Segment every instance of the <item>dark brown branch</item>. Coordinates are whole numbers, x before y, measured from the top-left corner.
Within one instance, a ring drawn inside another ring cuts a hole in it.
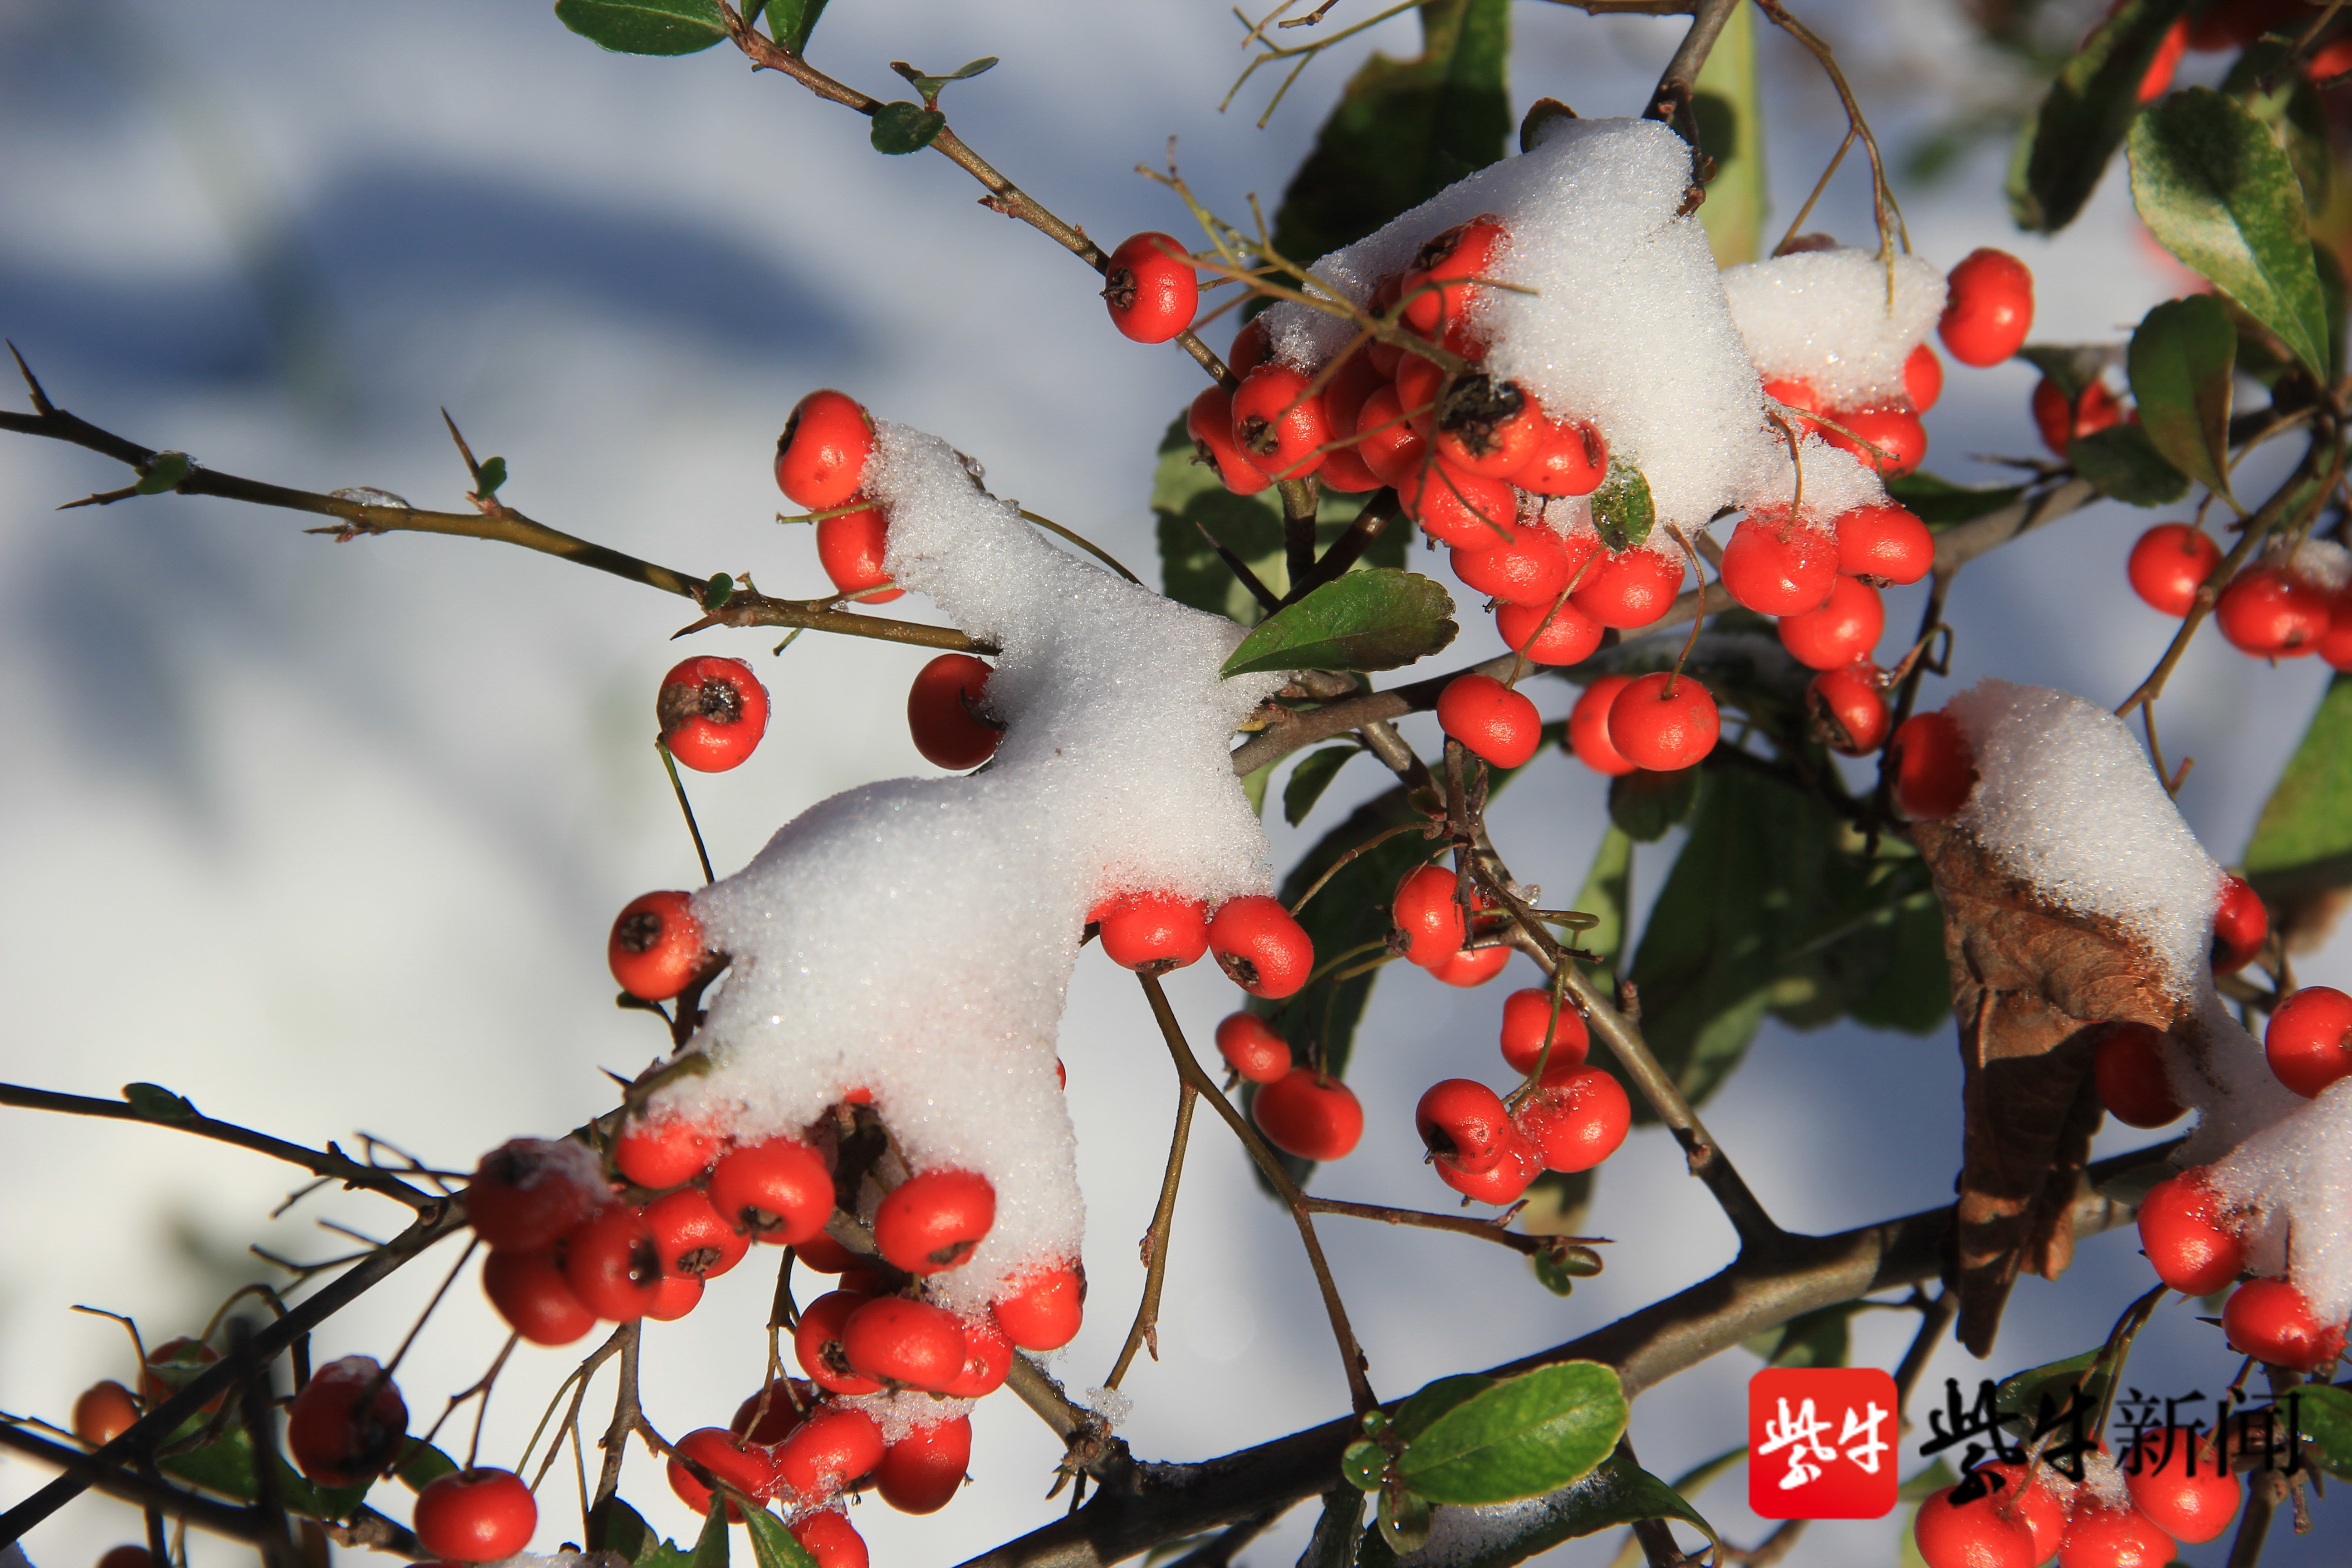
[[[100,1463],[93,1455],[33,1435],[11,1424],[0,1423],[0,1447],[54,1467],[105,1495],[157,1510],[212,1533],[245,1542],[259,1541],[263,1526],[253,1511],[181,1489],[157,1479]]]
[[[1697,130],[1691,105],[1697,77],[1722,30],[1741,0],[1699,0],[1696,5],[1678,8],[1692,10],[1693,21],[1664,69],[1644,111],[1644,118],[1658,120],[1673,127],[1697,149]]]

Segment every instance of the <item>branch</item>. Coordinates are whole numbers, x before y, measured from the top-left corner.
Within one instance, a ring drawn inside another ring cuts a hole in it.
[[[1675,129],[1698,152],[1698,133],[1691,105],[1697,78],[1720,33],[1741,0],[1698,0],[1698,4],[1675,7],[1693,12],[1693,21],[1658,81],[1643,117],[1663,121]]]
[[[261,1541],[263,1526],[252,1510],[224,1503],[179,1489],[155,1478],[101,1463],[98,1457],[30,1434],[14,1425],[0,1421],[0,1447],[52,1466],[108,1496],[152,1509],[217,1535],[249,1543]]]

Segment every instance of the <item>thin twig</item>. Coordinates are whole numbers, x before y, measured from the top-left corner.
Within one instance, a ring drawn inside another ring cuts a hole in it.
[[[1178,1108],[1160,1196],[1143,1246],[1147,1273],[1144,1289],[1126,1342],[1104,1387],[1118,1388],[1139,1347],[1149,1346],[1153,1360],[1158,1361],[1157,1326],[1165,1273],[1171,1229],[1198,1090],[1193,1084],[1180,1075]]]

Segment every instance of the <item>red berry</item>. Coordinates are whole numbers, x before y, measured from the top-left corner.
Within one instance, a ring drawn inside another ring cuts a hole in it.
[[[730,770],[750,758],[763,735],[769,714],[769,696],[748,665],[742,660],[705,655],[681,661],[664,676],[656,708],[662,738],[678,764],[706,773]]]
[[[484,1243],[494,1249],[530,1249],[551,1246],[606,1200],[607,1194],[593,1157],[583,1145],[571,1142],[516,1138],[484,1156],[466,1191],[467,1216]]]
[[[482,1278],[485,1292],[510,1328],[532,1343],[553,1347],[572,1343],[595,1327],[596,1316],[578,1297],[564,1277],[553,1247],[524,1250],[493,1250],[485,1261]]]
[[[1607,723],[1610,742],[1616,752],[1637,767],[1667,773],[1694,765],[1714,749],[1721,726],[1716,704],[1705,685],[1687,674],[1658,672],[1635,678],[1612,702]]]
[[[1798,414],[1818,414],[1825,411],[1826,405],[1810,383],[1801,378],[1771,378],[1763,381],[1761,389],[1766,397]],[[1801,435],[1819,431],[1820,426],[1815,421],[1783,414],[1782,417]]]
[[[1249,994],[1272,1000],[1291,996],[1303,987],[1314,968],[1313,940],[1278,900],[1264,895],[1244,895],[1223,901],[1207,926],[1208,947],[1230,979]]]
[[[1104,952],[1113,962],[1130,969],[1160,972],[1190,965],[1206,952],[1208,942],[1207,910],[1204,901],[1164,893],[1133,893],[1117,898],[1097,922]]]
[[[1815,732],[1833,751],[1847,756],[1868,756],[1885,742],[1891,727],[1891,716],[1875,667],[1864,660],[1843,668],[1827,670],[1814,677],[1807,690],[1807,705],[1815,721]]]
[[[2265,906],[2248,882],[2239,876],[2225,874],[2214,915],[2213,968],[2217,973],[2229,973],[2242,969],[2259,954],[2267,941],[2271,928]]]
[[[1328,375],[1322,394],[1326,414],[1335,437],[1343,439],[1356,434],[1363,404],[1377,391],[1392,388],[1392,380],[1374,368],[1370,354],[1360,351],[1348,354],[1334,367],[1327,367]],[[1352,447],[1338,450],[1353,451]]]
[[[818,1568],[868,1568],[869,1553],[863,1538],[842,1511],[827,1510],[811,1514],[786,1527],[796,1542],[814,1558]]]
[[[1406,479],[1425,466],[1428,439],[1409,423],[1393,386],[1376,387],[1361,405],[1354,429],[1359,440],[1352,449],[1370,473],[1385,485],[1402,487]]]
[[[1600,1068],[1587,1067],[1577,1069],[1554,1084],[1549,1079],[1521,1102],[1516,1118],[1520,1131],[1538,1152],[1546,1169],[1570,1173],[1591,1170],[1604,1161],[1621,1146],[1631,1124],[1631,1104],[1625,1091],[1614,1077]]]
[[[1633,772],[1636,765],[1622,757],[1609,739],[1607,726],[1609,713],[1617,696],[1632,682],[1632,676],[1610,675],[1597,678],[1590,683],[1570,711],[1567,733],[1570,748],[1584,764],[1605,775],[1617,776]]]
[[[1540,455],[1549,434],[1539,403],[1515,383],[1500,382],[1481,373],[1460,377],[1443,399],[1434,419],[1433,441],[1440,458],[1465,471],[1507,480]]]
[[[1364,1114],[1355,1094],[1342,1082],[1299,1065],[1276,1081],[1261,1086],[1253,1100],[1252,1117],[1267,1141],[1280,1150],[1303,1159],[1322,1162],[1343,1158],[1354,1150],[1361,1136]]]
[[[2333,600],[2328,626],[2317,645],[2318,656],[2331,668],[2339,670],[2352,670],[2352,588],[2337,591]]]
[[[2194,605],[2197,594],[2223,553],[2212,538],[2189,523],[2171,522],[2150,527],[2136,542],[2127,558],[2127,577],[2134,591],[2151,607],[2175,617],[2185,616]]]
[[[2177,1541],[2200,1544],[2219,1537],[2233,1520],[2243,1496],[2243,1482],[2230,1469],[2225,1445],[2211,1443],[2208,1434],[2184,1427],[2169,1427],[2144,1436],[2121,1461],[2131,1501],[2151,1522]]]
[[[816,1392],[810,1384],[781,1377],[774,1379],[765,1391],[749,1395],[738,1408],[728,1430],[759,1446],[772,1447],[782,1441],[802,1421]]]
[[[2295,1092],[2309,1099],[2352,1072],[2352,996],[2330,986],[2305,986],[2291,994],[2272,1015],[2264,1037],[2265,1056],[2275,1077]]]
[[[800,1265],[820,1274],[837,1275],[864,1267],[865,1259],[841,1244],[827,1232],[822,1230],[793,1246]]]
[[[2258,658],[2294,658],[2316,652],[2330,626],[2333,606],[2325,589],[2291,574],[2275,563],[2261,563],[2244,569],[2220,592],[2214,616],[2226,639],[2240,650]]]
[[[2107,1111],[2126,1125],[2147,1129],[2168,1125],[2186,1112],[2170,1085],[2163,1057],[2164,1033],[2145,1024],[2121,1022],[2111,1025],[2096,1044],[2094,1061],[2095,1077],[2100,1098]]]
[[[875,1478],[877,1489],[886,1502],[900,1511],[916,1514],[933,1513],[952,1500],[963,1483],[971,1455],[971,1433],[969,1417],[958,1416],[912,1428],[905,1438],[887,1447]]]
[[[875,447],[872,419],[856,401],[837,391],[822,390],[804,396],[793,411],[779,440],[774,473],[780,488],[792,501],[812,511],[830,510],[848,502],[858,492],[865,467]]]
[[[986,1178],[965,1170],[940,1169],[919,1173],[889,1192],[874,1215],[874,1234],[877,1249],[886,1260],[908,1273],[925,1277],[961,1266],[991,1231],[997,1213],[994,1189]]]
[[[1266,361],[1271,353],[1271,339],[1267,322],[1261,316],[1254,317],[1238,330],[1226,356],[1228,368],[1236,379],[1244,377]]]
[[[1815,670],[1840,670],[1870,657],[1883,634],[1885,622],[1884,604],[1877,590],[1858,578],[1840,574],[1834,578],[1825,601],[1816,609],[1780,616],[1777,628],[1783,646],[1801,663]]]
[[[1829,445],[1852,453],[1864,466],[1889,479],[1901,478],[1917,469],[1927,447],[1927,436],[1916,414],[1906,408],[1885,407],[1869,409],[1837,411],[1833,417],[1845,430],[1823,428],[1822,439]]]
[[[1197,459],[1211,464],[1228,490],[1240,495],[1253,495],[1268,488],[1274,481],[1249,462],[1234,440],[1231,394],[1222,385],[1212,385],[1197,395],[1187,415],[1187,430],[1194,444]]]
[[[688,1186],[650,1202],[642,1209],[665,1274],[705,1279],[722,1275],[741,1260],[750,1248],[750,1238],[722,1217],[703,1190]]]
[[[2240,1286],[2225,1302],[2221,1321],[2230,1347],[2265,1363],[2313,1373],[2330,1367],[2345,1348],[2345,1325],[2324,1325],[2316,1320],[2302,1292],[2284,1279],[2257,1279]]]
[[[685,1318],[698,1305],[704,1292],[704,1283],[700,1277],[665,1272],[657,1278],[652,1298],[644,1309],[643,1316],[657,1321],[674,1321]]]
[[[1423,461],[1396,483],[1401,508],[1429,537],[1448,545],[1473,550],[1484,549],[1507,541],[1516,534],[1517,492],[1507,481],[1467,473],[1441,461]]]
[[[1914,714],[1896,729],[1892,743],[1895,764],[1895,800],[1906,816],[1916,821],[1951,816],[1960,809],[1976,785],[1977,775],[1970,750],[1951,716],[1940,710]]]
[[[959,772],[974,768],[992,756],[1003,739],[1003,729],[983,718],[985,688],[993,669],[982,660],[966,654],[946,654],[929,660],[917,675],[909,690],[907,707],[908,727],[919,752],[936,766]]]
[[[1895,504],[1858,507],[1841,514],[1832,524],[1838,545],[1839,571],[1853,576],[1876,578],[1895,585],[1913,584],[1927,574],[1934,563],[1934,535],[1914,513]]]
[[[2070,1514],[2058,1561],[2061,1568],[2164,1568],[2172,1562],[2176,1543],[2137,1507],[2112,1509],[2078,1505]]]
[[[1414,1115],[1416,1131],[1432,1154],[1465,1173],[1477,1173],[1491,1169],[1501,1158],[1511,1125],[1500,1098],[1487,1086],[1467,1079],[1447,1079],[1431,1087],[1419,1100]]]
[[[1914,1522],[1914,1540],[1926,1568],[2033,1568],[2045,1559],[2036,1554],[2034,1537],[2024,1521],[2002,1514],[1995,1500],[1999,1494],[1990,1492],[1964,1504],[1952,1502],[1953,1488],[1945,1488],[1922,1501]]]
[[[1944,370],[1940,360],[1930,346],[1923,342],[1915,347],[1906,357],[1903,372],[1906,392],[1913,406],[1921,414],[1930,410],[1939,399],[1944,382]]]
[[[847,1319],[872,1297],[864,1292],[844,1289],[821,1294],[803,1310],[793,1334],[794,1355],[808,1377],[819,1386],[833,1393],[854,1395],[878,1392],[880,1384],[850,1369],[842,1343]]]
[[[1429,969],[1433,977],[1447,984],[1465,988],[1480,985],[1495,978],[1507,964],[1512,950],[1509,946],[1497,944],[1475,948],[1465,948]]]
[[[1423,866],[1407,873],[1401,881],[1392,904],[1393,925],[1407,938],[1406,957],[1418,965],[1429,969],[1449,959],[1465,946],[1468,932],[1457,894],[1458,880],[1455,872],[1437,866]]]
[[[94,1384],[79,1395],[72,1409],[71,1428],[79,1439],[91,1448],[103,1447],[135,1423],[141,1412],[128,1387],[110,1380]]]
[[[893,586],[887,566],[887,521],[878,509],[866,508],[824,517],[816,521],[815,541],[819,563],[837,592],[866,605],[883,605],[902,597],[904,591]]]
[[[1401,407],[1411,426],[1424,438],[1434,438],[1436,405],[1444,393],[1447,373],[1434,359],[1413,353],[1401,360],[1391,383]]]
[[[1293,1057],[1287,1041],[1262,1016],[1246,1011],[1231,1014],[1218,1024],[1214,1037],[1219,1050],[1232,1070],[1247,1081],[1262,1084],[1273,1082],[1289,1072]]]
[[[2042,442],[2057,457],[2067,458],[2071,442],[2122,422],[2125,414],[2120,404],[2104,384],[2095,380],[2087,384],[2071,401],[2056,383],[2046,377],[2036,384],[2030,401],[2030,410]]]
[[[1764,615],[1792,616],[1818,610],[1825,605],[1838,578],[1839,549],[1833,535],[1827,531],[1800,525],[1783,511],[1751,515],[1738,522],[1725,548],[1719,568],[1724,587],[1738,604]]]
[[[1496,627],[1506,644],[1538,665],[1559,667],[1580,663],[1598,649],[1604,628],[1572,603],[1523,605],[1505,603],[1496,609]]]
[[[772,1494],[777,1482],[772,1458],[764,1448],[751,1445],[725,1429],[706,1426],[678,1439],[667,1465],[667,1478],[675,1494],[698,1516],[708,1514],[713,1489],[688,1468],[689,1460],[719,1481],[758,1501]],[[741,1507],[730,1501],[725,1510],[730,1521],[741,1521]]]
[[[1021,1349],[1041,1352],[1061,1348],[1075,1337],[1082,1324],[1086,1286],[1082,1271],[1073,1266],[1055,1266],[1031,1272],[1012,1283],[992,1304],[995,1321],[1007,1342]]]
[[[1591,493],[1606,476],[1609,457],[1606,443],[1598,428],[1586,422],[1562,423],[1545,417],[1542,436],[1532,456],[1508,477],[1519,488],[1539,496],[1573,497]]]
[[[1321,395],[1312,391],[1310,378],[1302,372],[1275,362],[1251,371],[1233,395],[1233,437],[1245,459],[1263,473],[1277,479],[1299,479],[1312,474],[1324,464],[1321,448],[1332,437]]]
[[[776,1447],[776,1475],[803,1501],[820,1501],[868,1474],[879,1462],[885,1447],[880,1426],[862,1410],[826,1403],[819,1405]]]
[[[1585,561],[1597,548],[1597,537],[1580,534],[1573,547],[1541,525],[1527,524],[1515,527],[1511,538],[1476,546],[1454,548],[1449,558],[1456,576],[1467,587],[1507,604],[1547,607],[1559,598]]]
[[[642,895],[626,905],[616,918],[608,939],[608,964],[617,983],[629,994],[649,1002],[673,999],[702,972],[709,958],[702,927],[691,911],[690,895],[682,891],[661,891]]]
[[[151,1405],[160,1403],[182,1390],[195,1376],[220,1358],[209,1345],[188,1337],[176,1337],[147,1351],[141,1380],[142,1394]],[[206,1415],[219,1411],[226,1394],[216,1396],[204,1407]]]
[[[1978,1466],[1978,1471],[2000,1478],[2002,1484],[1990,1499],[1994,1510],[2011,1521],[2025,1524],[2032,1537],[2035,1563],[2046,1563],[2056,1554],[2063,1541],[2068,1518],[2068,1506],[2027,1466],[1995,1462]]]
[[[345,1488],[371,1481],[394,1459],[407,1431],[408,1412],[400,1393],[373,1358],[355,1355],[342,1358],[316,1370],[292,1402],[286,1432],[287,1452],[303,1477],[328,1488]]]
[[[1467,1170],[1447,1161],[1433,1162],[1432,1169],[1444,1184],[1468,1199],[1500,1205],[1514,1203],[1543,1171],[1541,1155],[1516,1126],[1510,1127],[1498,1159],[1483,1170]]]
[[[1589,1031],[1584,1018],[1572,1003],[1562,999],[1554,1023],[1552,991],[1533,987],[1512,993],[1505,1001],[1500,1037],[1501,1054],[1513,1070],[1524,1076],[1534,1071],[1541,1057],[1548,1032],[1552,1045],[1544,1080],[1549,1085],[1585,1063],[1589,1050]]]
[[[1170,342],[1191,326],[1199,299],[1198,276],[1184,247],[1171,237],[1156,231],[1138,234],[1124,241],[1110,256],[1102,295],[1115,326],[1125,336],[1139,342],[1156,343]]]
[[[623,1175],[637,1185],[658,1189],[677,1186],[701,1173],[717,1155],[722,1141],[709,1129],[679,1116],[656,1118],[635,1118],[625,1123],[613,1146],[614,1163]]]
[[[664,1270],[649,1228],[640,1211],[616,1204],[576,1227],[562,1239],[562,1260],[565,1279],[583,1304],[606,1321],[625,1321],[642,1316],[653,1305]]]
[[[830,1217],[834,1205],[834,1184],[825,1161],[809,1147],[788,1136],[730,1149],[714,1165],[707,1186],[712,1205],[730,1223],[750,1233],[757,1240],[777,1245],[795,1245],[818,1234]]]
[[[1326,452],[1324,464],[1316,476],[1325,489],[1360,495],[1381,489],[1387,481],[1372,471],[1359,454],[1354,445],[1334,447]]]
[[[1532,758],[1541,741],[1541,719],[1531,700],[1491,677],[1474,673],[1456,677],[1442,690],[1435,707],[1443,731],[1496,767],[1517,768]]]
[[[1508,237],[1501,217],[1485,214],[1442,232],[1423,246],[1405,272],[1401,288],[1403,321],[1425,335],[1434,336],[1442,326],[1465,321],[1469,314],[1476,289],[1465,280],[1486,275]]]
[[[843,1326],[841,1342],[845,1357],[855,1371],[885,1383],[927,1392],[941,1391],[961,1373],[966,1358],[964,1333],[955,1315],[929,1303],[895,1295],[869,1300],[851,1313]]]
[[[1983,369],[2011,357],[2023,343],[2031,329],[2033,314],[2032,278],[2029,269],[2016,258],[1998,249],[1979,248],[1958,263],[1948,276],[1948,300],[1938,325],[1939,335],[1951,354],[1962,363]]]
[[[1602,626],[1633,631],[1651,625],[1665,615],[1680,591],[1685,571],[1682,561],[1643,548],[1620,552],[1605,552],[1590,566],[1570,599],[1574,605]]]
[[[439,1558],[460,1563],[483,1563],[513,1556],[528,1545],[536,1526],[536,1502],[527,1486],[513,1472],[493,1468],[473,1468],[446,1474],[426,1484],[416,1498],[413,1516],[415,1532],[425,1551]]]
[[[2208,1184],[2202,1167],[2158,1182],[2143,1199],[2137,1220],[2142,1248],[2163,1284],[2189,1295],[2209,1295],[2235,1280],[2244,1268],[2245,1247],[2235,1225]]]
[[[940,1393],[951,1398],[977,1398],[985,1396],[1003,1384],[1009,1372],[1014,1347],[992,1318],[964,1321],[966,1357],[962,1369]]]

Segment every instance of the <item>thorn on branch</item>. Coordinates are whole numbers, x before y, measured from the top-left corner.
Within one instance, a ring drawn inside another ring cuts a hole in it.
[[[28,387],[31,400],[36,412],[45,416],[54,416],[57,411],[22,354],[11,340],[7,345]]]

